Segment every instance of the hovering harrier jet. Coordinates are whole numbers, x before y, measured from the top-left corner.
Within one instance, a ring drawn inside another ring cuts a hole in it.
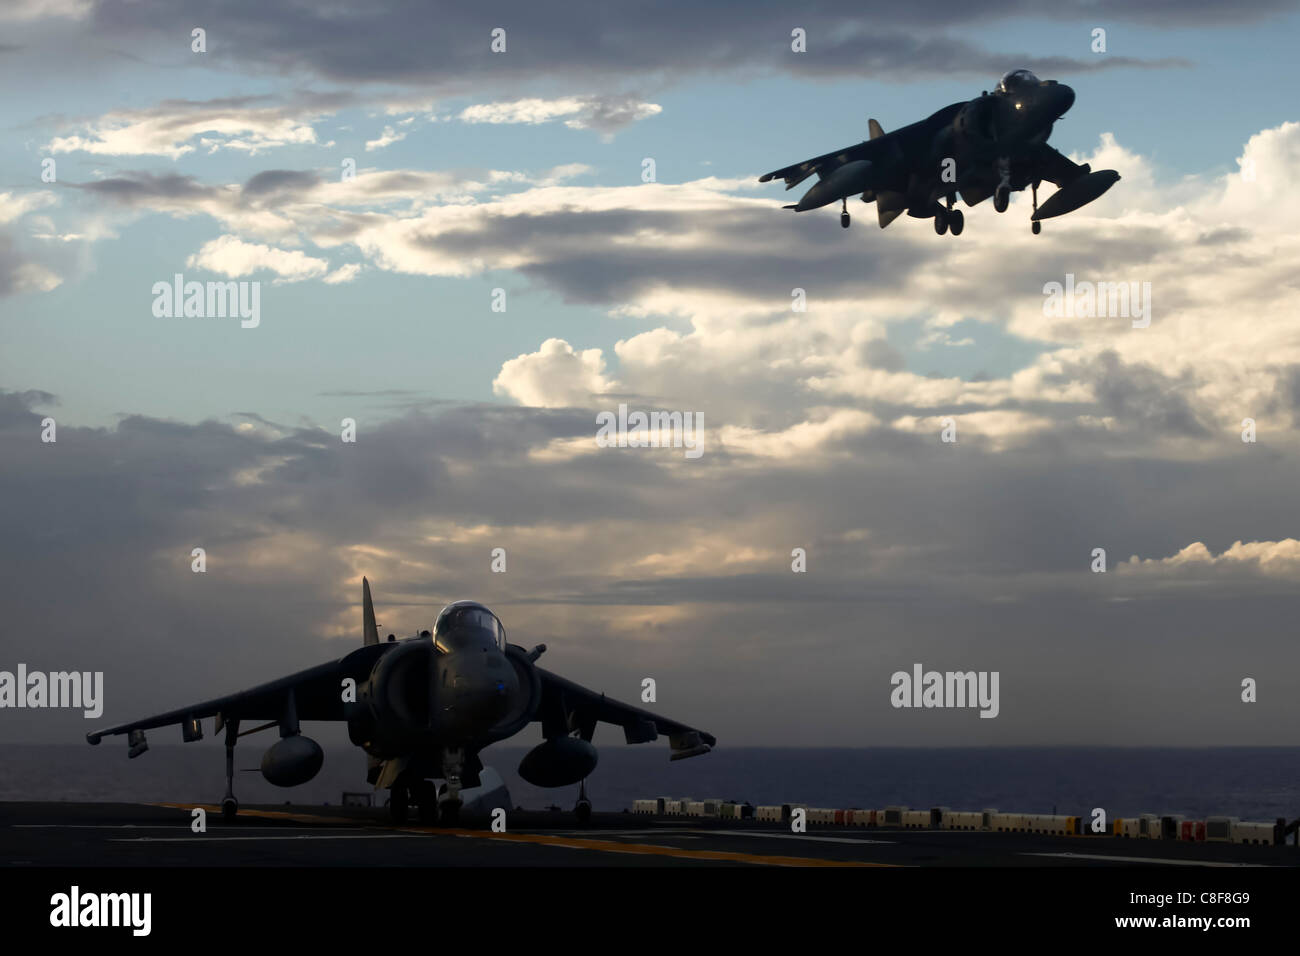
[[[869,120],[870,140],[763,175],[760,183],[781,177],[789,190],[816,172],[819,181],[796,204],[783,207],[800,212],[819,208],[839,200],[842,204],[841,226],[850,226],[847,198],[860,193],[864,202],[876,201],[879,226],[883,228],[904,212],[915,218],[934,218],[935,233],[961,235],[965,215],[953,205],[958,195],[971,207],[991,197],[999,214],[1007,209],[1011,192],[1030,187],[1033,192],[1032,232],[1041,232],[1041,220],[1069,213],[1105,193],[1120,177],[1115,170],[1091,171],[1089,164],[1077,165],[1046,143],[1054,124],[1072,105],[1076,96],[1070,87],[1052,80],[1040,81],[1031,71],[1021,69],[1005,74],[995,90],[968,102],[952,104],[920,121],[886,134],[875,119]],[[1043,180],[1056,184],[1058,190],[1039,207],[1036,189]]]
[[[128,734],[128,757],[135,758],[148,749],[144,731],[179,723],[186,743],[202,739],[201,718],[215,717],[214,733],[225,731],[227,791],[222,806],[225,818],[234,818],[239,807],[233,792],[233,752],[238,737],[277,726],[281,737],[261,758],[261,772],[270,783],[287,788],[308,782],[320,770],[324,757],[320,745],[300,732],[300,720],[346,720],[351,741],[368,753],[368,783],[391,792],[389,807],[395,821],[405,821],[412,796],[424,822],[454,823],[459,813],[461,787],[480,787],[480,749],[518,733],[531,721],[541,721],[544,741],[525,756],[519,767],[520,777],[539,787],[559,787],[583,782],[596,766],[597,752],[591,741],[598,721],[621,726],[627,743],[645,743],[667,734],[674,761],[707,753],[716,742],[714,736],[650,712],[611,699],[535,666],[546,645],[528,650],[508,642],[501,621],[483,605],[461,600],[442,608],[431,631],[398,642],[392,634],[381,644],[368,582],[363,578],[363,645],[346,656],[243,691],[86,735],[91,745],[108,735]],[[582,822],[590,817],[591,806],[582,788],[575,811]],[[240,733],[241,721],[268,721]],[[446,781],[439,790],[432,778]]]

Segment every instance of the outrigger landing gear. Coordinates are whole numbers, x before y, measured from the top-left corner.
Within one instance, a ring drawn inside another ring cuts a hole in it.
[[[575,805],[575,815],[579,824],[584,826],[590,822],[592,814],[592,805],[587,795],[584,778],[580,783],[580,788],[577,802]]]
[[[236,818],[238,810],[238,802],[233,793],[234,753],[234,749],[238,736],[238,720],[231,720],[225,723],[226,771],[226,792],[221,804],[223,820],[232,821]]]
[[[1033,213],[1037,214],[1038,207],[1037,190],[1039,182],[1035,180],[1032,184]],[[1041,234],[1041,221],[1035,219],[1031,223],[1031,230],[1034,235]]]
[[[840,218],[840,221],[842,228],[849,228],[851,220],[849,212],[847,210],[847,201],[845,197],[842,201],[842,210]]]

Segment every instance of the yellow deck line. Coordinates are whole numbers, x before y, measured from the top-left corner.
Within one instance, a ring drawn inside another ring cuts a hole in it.
[[[618,853],[723,862],[730,862],[782,866],[819,867],[890,867],[894,864],[858,861],[822,859],[713,850],[696,850],[666,846],[535,834],[503,833],[459,828],[397,827],[400,832],[490,839],[511,842]],[[345,818],[275,811],[241,810],[239,815],[313,823],[323,822],[336,824],[353,822]],[[186,810],[202,807],[208,812],[221,813],[218,805],[161,803],[151,805]]]

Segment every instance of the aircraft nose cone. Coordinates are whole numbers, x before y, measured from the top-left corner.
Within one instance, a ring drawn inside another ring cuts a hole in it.
[[[1055,95],[1057,102],[1057,116],[1062,115],[1071,108],[1075,100],[1075,93],[1071,87],[1064,85],[1058,85],[1055,91]]]

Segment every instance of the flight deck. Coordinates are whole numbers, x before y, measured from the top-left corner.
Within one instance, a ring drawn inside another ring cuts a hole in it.
[[[798,834],[781,822],[666,817],[628,812],[596,812],[586,825],[578,825],[570,812],[515,810],[506,815],[504,832],[493,832],[488,825],[448,828],[392,823],[380,808],[275,805],[242,807],[235,821],[226,822],[215,805],[32,802],[0,804],[0,865],[7,867],[202,867],[441,866],[560,867],[587,866],[1000,867],[1160,866],[1221,868],[1297,866],[1300,853],[1294,845],[1260,845],[1131,838],[1111,835],[1065,835],[924,828],[820,826]],[[206,810],[206,832],[193,832],[194,807]]]

